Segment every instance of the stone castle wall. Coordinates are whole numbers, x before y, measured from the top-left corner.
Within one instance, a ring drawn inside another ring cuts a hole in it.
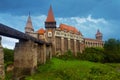
[[[0,80],[2,79],[3,80],[5,76],[4,67],[4,54],[3,49],[1,45],[1,36],[0,38]]]

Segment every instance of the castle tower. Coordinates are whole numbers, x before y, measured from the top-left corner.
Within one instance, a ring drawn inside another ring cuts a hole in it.
[[[25,33],[30,33],[34,32],[33,26],[32,25],[32,21],[30,16],[30,12],[29,14],[26,25],[25,29]]]
[[[50,6],[50,9],[49,9],[47,18],[45,22],[46,34],[46,35],[48,42],[52,42],[54,39],[54,34],[56,27],[56,22],[54,18],[54,15],[52,10],[52,6]]]
[[[99,30],[98,28],[96,35],[96,39],[98,40],[102,40],[102,34]]]
[[[56,52],[55,48],[56,50],[55,45],[55,36],[54,36],[56,28],[56,22],[54,18],[54,15],[52,10],[52,6],[50,6],[50,9],[49,9],[47,18],[45,22],[46,34],[46,40],[51,43],[52,43],[52,47],[51,45],[52,49],[52,55],[53,55],[56,53],[55,50]]]
[[[46,29],[51,28],[56,28],[56,22],[54,18],[54,15],[52,10],[52,6],[50,6],[50,7],[47,18],[45,22],[45,27]]]

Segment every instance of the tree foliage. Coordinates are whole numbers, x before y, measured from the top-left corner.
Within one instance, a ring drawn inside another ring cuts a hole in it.
[[[4,51],[4,59],[5,63],[8,62],[13,62],[14,58],[14,53],[13,55],[14,51],[10,49],[5,48],[3,49]]]
[[[104,53],[104,49],[102,48],[86,48],[83,52],[82,54],[78,54],[78,58],[83,59],[81,60],[86,60],[96,62],[104,62],[104,55],[105,57]]]
[[[104,48],[105,53],[106,57],[105,57],[107,62],[120,62],[120,41],[115,39],[110,39],[107,41],[105,41]]]
[[[102,48],[86,48],[83,52],[82,54],[78,54],[78,57],[83,60],[87,60],[95,62],[120,62],[120,40],[112,39],[113,38],[109,39],[106,41],[105,40],[104,47]]]

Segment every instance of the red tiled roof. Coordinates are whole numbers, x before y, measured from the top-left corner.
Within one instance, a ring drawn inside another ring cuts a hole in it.
[[[47,22],[55,22],[54,16],[51,5],[50,7],[46,21]]]
[[[46,31],[42,28],[37,31],[39,33],[37,34],[43,35],[45,32]]]
[[[77,33],[82,35],[75,27],[64,24],[60,24],[60,27],[59,27],[61,30],[65,30],[69,32],[70,31],[71,31],[76,34],[77,34]]]

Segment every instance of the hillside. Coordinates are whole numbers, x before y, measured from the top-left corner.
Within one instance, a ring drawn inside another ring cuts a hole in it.
[[[31,76],[27,76],[26,79],[27,80],[119,80],[120,78],[120,71],[119,73],[120,64],[104,64],[91,62],[87,61],[73,60],[64,60],[56,58],[51,59],[53,60],[47,62],[47,64],[41,65],[38,67],[37,73]]]

